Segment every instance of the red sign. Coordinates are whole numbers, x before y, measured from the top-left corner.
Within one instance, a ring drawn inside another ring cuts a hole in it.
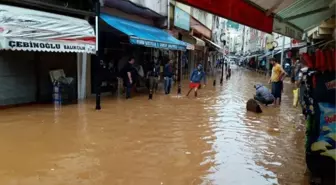
[[[231,20],[268,33],[272,33],[273,25],[273,16],[267,16],[266,13],[247,3],[243,0],[176,0],[181,2],[205,11]]]

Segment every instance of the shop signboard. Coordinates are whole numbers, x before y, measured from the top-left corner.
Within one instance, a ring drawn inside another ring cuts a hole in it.
[[[71,43],[59,41],[47,42],[49,41],[42,41],[25,39],[13,38],[1,38],[0,41],[0,49],[11,50],[28,51],[59,52],[64,52],[85,53],[95,53],[95,45],[90,45],[78,43]]]
[[[186,49],[189,50],[195,50],[195,46],[192,44],[187,44],[187,45]]]
[[[188,31],[190,30],[190,15],[186,12],[175,6],[174,23],[175,26]]]
[[[237,30],[239,29],[239,24],[235,22],[228,20],[227,23],[227,27],[230,28]]]
[[[134,37],[132,37],[131,36],[130,41],[131,44],[140,45],[147,47],[158,48],[174,50],[186,50],[187,45],[181,45],[171,44],[159,42],[151,41],[138,38]]]
[[[275,32],[288,37],[299,40],[302,40],[303,36],[303,31],[299,30],[300,29],[295,28],[287,23],[281,22],[277,19],[274,18],[273,25],[273,32]]]
[[[93,28],[86,20],[55,14],[17,7],[4,5],[0,5],[0,49],[9,50],[37,51],[56,52],[68,52],[91,53],[95,53],[95,42],[96,40]]]
[[[267,34],[266,37],[265,41],[266,49],[269,50],[273,48],[274,46],[274,39],[273,35]]]

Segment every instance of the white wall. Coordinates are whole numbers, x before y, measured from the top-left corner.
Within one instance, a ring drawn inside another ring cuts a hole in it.
[[[177,2],[176,1],[176,5],[175,6],[188,13],[189,14],[191,14],[191,7],[187,5]]]
[[[203,11],[195,8],[192,8],[191,11],[191,15],[196,19],[202,23],[204,25],[211,30],[212,29],[213,19],[213,15],[209,13]]]
[[[246,26],[245,29],[245,40],[244,53],[251,52],[259,51],[264,49],[263,45],[265,35],[260,31]],[[254,34],[255,34],[255,36],[252,40],[251,38],[251,35]]]
[[[223,18],[215,16],[213,16],[212,35],[212,39],[215,43],[219,45],[223,48],[224,48],[224,46],[223,42],[221,42],[220,38],[221,34],[225,34],[225,40],[228,41],[228,38],[226,32],[226,22],[227,20]]]
[[[146,7],[164,16],[167,16],[168,5],[167,7],[168,0],[128,0],[134,3],[143,7]]]

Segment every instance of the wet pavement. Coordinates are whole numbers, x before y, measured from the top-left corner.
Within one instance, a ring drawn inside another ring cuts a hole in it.
[[[265,77],[242,69],[234,69],[230,80],[224,82],[223,86],[212,87],[212,81],[208,82],[208,86],[201,90],[198,98],[172,95],[156,95],[152,101],[148,101],[146,95],[139,95],[130,100],[103,97],[102,103],[103,109],[99,112],[94,110],[94,99],[77,105],[65,106],[57,110],[52,106],[34,106],[8,109],[0,111],[0,184],[9,185],[163,185],[269,185],[277,184],[286,185],[306,185],[304,153],[304,128],[299,109],[292,108],[292,84],[286,83],[281,107],[263,107],[264,114],[258,115],[245,111],[245,102],[254,95],[253,83],[267,81]],[[187,93],[185,87],[182,92]]]

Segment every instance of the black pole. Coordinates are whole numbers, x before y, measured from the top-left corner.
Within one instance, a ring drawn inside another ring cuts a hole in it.
[[[177,78],[178,82],[178,92],[176,93],[180,94],[182,93],[181,90],[182,73],[182,51],[178,51],[178,80]],[[180,32],[178,35],[178,40],[182,40],[182,35]]]
[[[222,70],[221,75],[220,84],[223,85],[223,81],[224,71],[224,58],[221,65],[222,65]]]
[[[213,86],[216,86],[216,79],[217,75],[216,71],[217,73],[216,69],[216,65],[214,69],[214,67],[212,67],[213,71],[212,71],[214,74]],[[215,60],[215,62],[216,62],[216,61]]]
[[[101,110],[101,85],[100,70],[101,66],[100,61],[101,57],[100,57],[99,42],[99,26],[100,8],[100,0],[96,0],[96,15],[95,20],[96,28],[95,32],[96,30],[96,60],[97,68],[96,72],[97,72],[95,79],[96,80],[95,84],[96,88],[96,110]]]

